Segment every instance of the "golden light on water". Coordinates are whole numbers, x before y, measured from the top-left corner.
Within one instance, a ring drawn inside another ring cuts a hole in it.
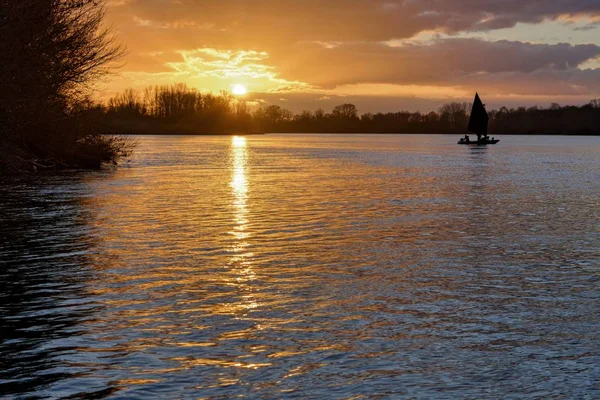
[[[229,307],[229,312],[246,312],[259,306],[251,282],[255,279],[256,275],[252,265],[251,258],[253,254],[247,251],[250,234],[248,230],[249,217],[248,204],[248,196],[249,186],[247,174],[248,162],[248,151],[246,137],[234,136],[231,142],[232,177],[230,185],[232,189],[233,220],[234,226],[232,232],[234,242],[231,250],[232,254],[229,264],[231,268],[236,271],[235,277],[230,283],[238,288],[243,293],[240,297],[244,300]]]
[[[247,143],[247,141],[245,137],[241,136],[234,136],[232,140],[233,146],[235,148],[245,148]]]
[[[246,174],[247,162],[247,143],[246,138],[238,136],[232,137],[232,172],[231,185],[233,192],[233,202],[235,222],[234,232],[233,233],[236,239],[241,240],[246,239],[248,235],[245,231],[248,222],[247,217],[248,212],[247,207],[248,183]],[[242,243],[238,243],[238,246],[242,247]]]

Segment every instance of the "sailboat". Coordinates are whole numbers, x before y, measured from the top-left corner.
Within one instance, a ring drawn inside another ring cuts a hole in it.
[[[468,139],[468,136],[459,140],[458,144],[486,145],[491,144],[495,144],[499,142],[499,140],[493,139],[489,139],[488,135],[488,126],[489,118],[485,106],[482,102],[478,94],[476,92],[471,113],[468,127],[468,131],[477,135],[481,138],[475,142]]]

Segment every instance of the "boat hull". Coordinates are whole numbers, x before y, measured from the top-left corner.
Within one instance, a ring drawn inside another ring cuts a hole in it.
[[[496,144],[501,140],[489,140],[487,141],[472,141],[468,142],[464,141],[459,141],[458,144],[461,145],[480,145],[478,146],[485,145],[491,145]]]

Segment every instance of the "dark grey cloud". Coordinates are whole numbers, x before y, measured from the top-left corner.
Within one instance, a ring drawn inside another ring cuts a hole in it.
[[[384,42],[394,39],[406,39],[426,30],[450,33],[483,31],[511,27],[518,23],[533,23],[560,18],[565,20],[585,17],[588,25],[577,25],[578,29],[593,28],[600,20],[600,0],[289,0],[111,0],[108,17],[115,31],[130,50],[126,72],[173,73],[173,63],[182,62],[181,52],[202,48],[225,50],[248,50],[268,53],[268,57],[257,62],[261,68],[270,68],[284,82],[302,82],[319,89],[331,89],[341,85],[386,84],[449,87],[466,91],[481,88],[495,94],[587,96],[596,97],[600,90],[598,86],[599,70],[581,71],[582,64],[600,57],[600,43],[583,45],[557,44],[536,44],[513,41],[491,41],[461,38],[438,39],[424,44],[405,44],[399,47],[391,47]]]
[[[410,44],[398,47],[392,47],[378,43],[346,43],[333,48],[328,48],[315,44],[294,47],[291,54],[275,54],[272,61],[284,76],[291,76],[318,86],[333,87],[346,84],[365,83],[379,83],[435,85],[449,85],[466,82],[467,78],[493,74],[518,72],[525,74],[540,70],[568,71],[593,58],[600,56],[600,46],[559,44],[551,45],[504,41],[493,42],[474,39],[445,39],[436,41],[431,44]],[[311,60],[308,64],[302,60]]]
[[[510,27],[519,22],[533,23],[568,15],[596,17],[600,16],[600,1],[594,0],[337,0],[330,1],[310,0],[131,0],[114,3],[119,5],[111,8],[115,17],[121,19],[129,19],[133,25],[133,15],[139,21],[147,21],[147,28],[170,27],[189,32],[195,29],[205,29],[204,34],[212,39],[241,43],[259,42],[268,45],[306,40],[339,41],[353,41],[357,40],[378,41],[409,37],[423,30],[440,30],[449,32],[486,30]]]
[[[577,96],[589,99],[600,97],[600,69],[589,69],[585,70],[575,69],[567,70],[541,70],[530,73],[515,72],[472,76],[464,79],[463,85],[491,93],[537,96]]]

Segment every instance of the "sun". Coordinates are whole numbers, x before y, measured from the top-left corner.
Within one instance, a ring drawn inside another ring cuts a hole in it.
[[[232,86],[232,93],[235,95],[241,96],[247,94],[247,87],[241,84],[236,84]]]

